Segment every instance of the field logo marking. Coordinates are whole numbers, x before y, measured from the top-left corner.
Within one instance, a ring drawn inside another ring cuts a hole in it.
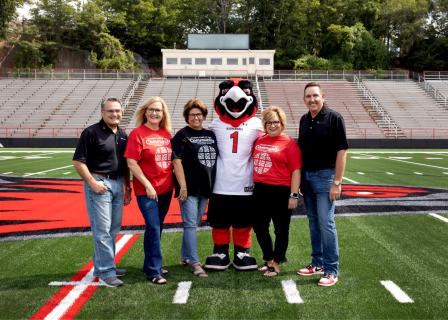
[[[284,293],[288,303],[291,304],[303,304],[304,302],[300,295],[295,282],[292,280],[283,280],[281,282]]]
[[[379,282],[392,294],[395,299],[401,303],[413,303],[414,301],[397,285],[392,281],[388,280],[384,280]]]
[[[188,300],[189,296],[189,290],[191,289],[192,283],[191,281],[183,281],[178,283],[178,287],[173,299],[173,304],[186,304]]]
[[[442,216],[436,214],[430,213],[429,215],[433,217],[448,223],[448,219]]]
[[[29,319],[72,319],[76,316],[98,287],[98,278],[93,276],[93,262],[91,259],[77,274],[73,276],[69,283],[74,283],[74,285],[68,284],[62,288],[43,306]],[[140,235],[120,235],[120,237],[116,244],[116,253],[115,262],[118,263],[124,255],[132,246],[139,236]],[[55,282],[50,282],[50,285]]]

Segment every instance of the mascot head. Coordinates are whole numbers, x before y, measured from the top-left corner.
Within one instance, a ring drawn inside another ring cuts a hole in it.
[[[215,109],[221,121],[230,124],[235,127],[239,126],[242,123],[253,117],[256,113],[258,107],[256,98],[253,92],[252,83],[246,79],[230,79],[220,83],[219,88],[219,93],[215,100]]]

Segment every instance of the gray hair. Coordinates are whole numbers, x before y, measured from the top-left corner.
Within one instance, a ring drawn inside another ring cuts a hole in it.
[[[122,103],[120,99],[118,98],[112,97],[108,97],[110,98],[106,98],[101,101],[101,109],[104,109],[105,104],[108,102],[117,102],[121,105],[119,106],[122,107]]]

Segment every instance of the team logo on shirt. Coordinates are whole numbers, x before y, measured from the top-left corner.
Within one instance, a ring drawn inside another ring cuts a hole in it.
[[[268,172],[272,165],[272,162],[270,157],[268,153],[264,152],[260,152],[262,153],[257,153],[254,157],[254,170],[259,174],[263,174],[267,172]]]
[[[172,152],[171,148],[167,147],[158,147],[156,150],[155,156],[155,160],[158,166],[164,169],[165,169],[171,166],[171,158]]]
[[[216,151],[212,146],[204,145],[199,148],[198,153],[198,159],[201,164],[207,167],[213,167],[216,161],[217,156]]]
[[[169,139],[168,139],[161,137],[151,137],[146,139],[145,142],[147,145],[160,146],[164,146],[169,144],[170,143]]]

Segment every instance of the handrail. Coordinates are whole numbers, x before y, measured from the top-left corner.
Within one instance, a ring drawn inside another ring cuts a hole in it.
[[[443,106],[446,107],[448,106],[447,100],[448,98],[441,92],[436,88],[433,87],[429,82],[425,81],[424,82],[424,87],[425,91],[433,95],[433,96],[436,100],[441,99],[443,102]]]
[[[123,110],[126,110],[129,104],[129,102],[133,96],[135,91],[143,77],[142,73],[141,75],[140,73],[137,79],[134,83],[132,87],[129,91],[123,104]]]
[[[259,86],[258,75],[256,75],[255,78],[257,91],[258,93],[258,105],[260,109],[261,113],[264,109],[263,103],[262,99]]]
[[[370,103],[370,104],[377,114],[380,115],[381,119],[379,122],[382,123],[387,124],[388,133],[393,132],[397,138],[398,135],[399,127],[392,118],[383,107],[380,103],[374,96],[372,93],[358,77],[354,76],[354,80],[357,84],[358,89],[361,90],[364,96]]]

